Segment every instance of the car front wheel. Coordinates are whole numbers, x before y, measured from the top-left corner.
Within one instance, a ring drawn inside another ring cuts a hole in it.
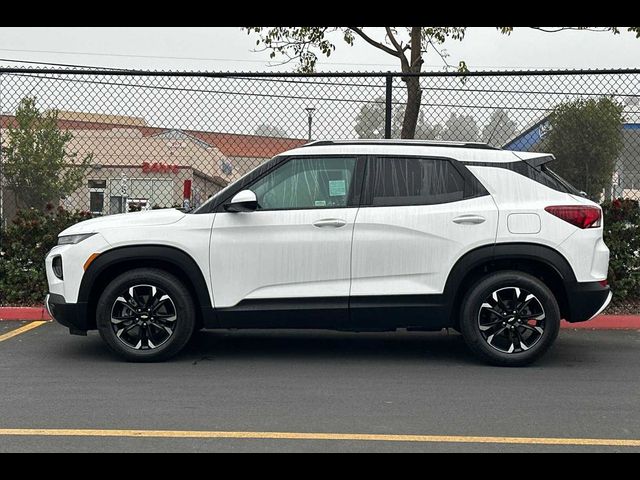
[[[148,362],[165,360],[177,354],[188,342],[195,328],[195,311],[192,298],[184,284],[174,276],[162,270],[145,268],[128,271],[115,278],[105,289],[97,303],[97,324],[100,335],[113,351],[128,361]]]

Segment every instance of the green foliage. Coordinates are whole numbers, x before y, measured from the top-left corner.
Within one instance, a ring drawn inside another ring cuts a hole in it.
[[[57,111],[51,110],[43,113],[37,108],[35,99],[27,97],[21,100],[15,116],[16,125],[10,125],[7,131],[7,140],[1,151],[4,157],[4,174],[7,187],[12,190],[19,206],[25,208],[43,208],[48,201],[55,201],[71,193],[80,186],[91,159],[91,154],[78,162],[75,161],[76,154],[66,151],[66,145],[73,138],[70,132],[60,130],[57,125]]]
[[[90,214],[86,212],[71,212],[60,207],[56,208],[51,204],[46,204],[44,211],[32,208],[19,211],[12,223],[7,226],[2,232],[2,248],[0,252],[0,305],[38,305],[42,303],[47,291],[46,275],[44,265],[44,259],[46,255],[57,243],[57,236],[61,231],[78,222],[90,218]]]
[[[604,240],[610,251],[610,258],[608,279],[614,294],[615,301],[640,298],[640,208],[638,202],[634,200],[617,199],[610,202],[606,202],[602,205],[604,217]]]
[[[336,50],[336,44],[331,39],[333,33],[339,33],[345,44],[353,47],[356,37],[370,45],[398,58],[404,57],[404,52],[417,47],[420,59],[427,47],[436,50],[438,45],[442,45],[448,39],[463,40],[467,27],[389,27],[385,38],[376,39],[369,31],[369,27],[243,27],[250,34],[257,34],[256,46],[264,50],[270,51],[270,58],[283,57],[285,63],[292,61],[298,61],[298,70],[302,72],[314,72],[318,58],[318,54],[328,57]],[[412,45],[410,40],[401,40],[411,36],[412,28],[420,28],[419,45]],[[460,71],[466,71],[466,65],[463,61],[458,66]],[[402,64],[403,71],[410,63]],[[397,37],[398,46],[393,44]]]
[[[549,118],[551,130],[538,148],[553,153],[557,160],[554,164],[554,170],[578,188],[586,192],[590,197],[598,199],[605,188],[610,187],[616,160],[623,146],[622,130],[623,116],[623,106],[607,96],[597,99],[579,99],[561,104],[554,109]]]

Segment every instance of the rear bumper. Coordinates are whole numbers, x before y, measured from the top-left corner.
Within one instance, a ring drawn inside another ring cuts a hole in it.
[[[52,318],[56,321],[69,329],[71,334],[84,335],[89,328],[87,320],[86,311],[87,307],[86,303],[67,303],[63,296],[51,293],[46,298],[45,303],[45,307]]]
[[[573,323],[586,321],[591,319],[603,311],[608,305],[612,298],[612,292],[608,286],[604,286],[597,282],[576,282],[567,286],[567,292],[569,311],[567,321]]]

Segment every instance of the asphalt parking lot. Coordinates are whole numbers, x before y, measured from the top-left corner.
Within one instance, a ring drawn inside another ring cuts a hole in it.
[[[0,321],[0,452],[23,451],[232,451],[296,451],[375,452],[398,451],[586,451],[640,451],[640,331],[562,331],[553,350],[534,366],[516,369],[490,367],[477,363],[457,334],[435,333],[361,334],[289,331],[199,332],[184,354],[169,362],[157,364],[125,364],[112,356],[95,331],[86,338],[69,336],[65,328],[50,322],[1,341],[3,335],[25,324]],[[602,445],[583,445],[591,439],[601,440]]]

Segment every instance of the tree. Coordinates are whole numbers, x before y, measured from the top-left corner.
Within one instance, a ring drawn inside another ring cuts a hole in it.
[[[550,130],[538,148],[555,154],[554,170],[568,181],[594,198],[598,198],[606,188],[610,188],[616,161],[623,146],[622,132],[623,114],[623,105],[608,97],[604,97],[597,99],[579,99],[560,104],[553,111],[549,117]]]
[[[356,118],[356,122],[354,128],[358,138],[369,139],[384,138],[385,130],[385,120],[386,110],[384,97],[379,97],[374,102],[365,104],[360,110]],[[419,113],[414,139],[423,139],[434,140],[439,138],[442,126],[438,124],[433,125],[426,121],[422,112]],[[405,109],[393,101],[391,125],[391,138],[398,138],[401,133]]]
[[[265,123],[261,123],[255,130],[254,134],[259,136],[272,137],[287,138],[288,136],[287,132],[283,128]]]
[[[35,99],[27,97],[21,100],[15,115],[15,125],[8,126],[6,144],[2,149],[4,164],[4,173],[7,187],[12,190],[18,207],[42,209],[48,201],[59,199],[71,193],[80,186],[92,157],[88,155],[80,161],[76,162],[76,154],[66,151],[66,145],[73,137],[70,132],[60,130],[57,125],[58,111],[50,110],[43,113],[37,108]]]
[[[445,123],[444,129],[441,136],[442,140],[468,142],[475,142],[479,140],[479,128],[473,116],[458,114],[454,112],[450,116]]]
[[[467,27],[383,27],[385,32],[383,39],[371,33],[369,27],[244,27],[250,34],[254,33],[258,35],[256,45],[270,51],[271,58],[281,55],[285,57],[285,62],[297,60],[299,71],[310,72],[314,70],[318,57],[316,52],[327,57],[336,49],[336,44],[329,38],[338,33],[347,45],[353,46],[356,38],[394,57],[399,61],[402,73],[416,74],[421,72],[425,54],[429,51],[435,52],[447,67],[452,67],[446,61],[447,53],[441,48],[448,39],[463,41]],[[419,116],[422,94],[419,77],[414,75],[403,77],[407,92],[407,107],[404,114],[400,138],[414,138]],[[559,27],[555,28],[529,27],[545,32],[555,32],[572,29],[598,31],[606,31],[618,34],[621,27]],[[502,33],[508,35],[512,32],[514,27],[495,27]],[[633,32],[640,38],[640,27],[625,27],[628,31]],[[465,62],[461,61],[457,67],[460,72],[468,71]]]
[[[508,113],[504,110],[499,108],[492,112],[488,124],[484,127],[482,137],[483,142],[500,147],[502,146],[514,137],[517,127],[517,123],[509,117]]]

